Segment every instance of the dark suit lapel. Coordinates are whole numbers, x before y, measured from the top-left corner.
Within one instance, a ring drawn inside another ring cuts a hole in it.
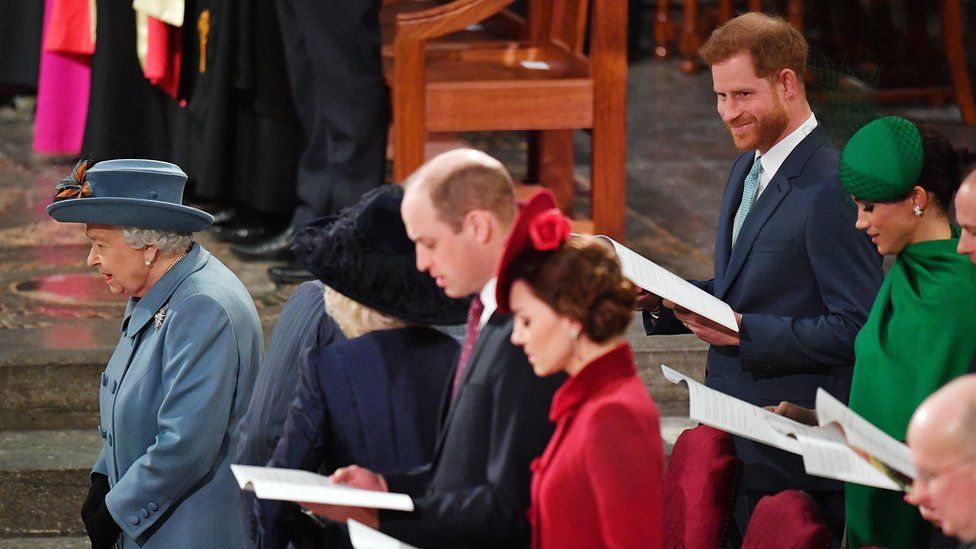
[[[433,461],[436,461],[457,409],[457,405],[461,400],[472,374],[479,364],[481,355],[493,344],[495,332],[504,325],[507,319],[506,315],[501,315],[496,311],[490,317],[488,321],[480,331],[458,389],[458,393],[450,402],[448,412],[439,433]],[[450,399],[449,391],[446,398]]]
[[[742,226],[735,244],[731,251],[728,264],[722,277],[716,279],[715,296],[722,300],[738,275],[760,231],[791,189],[792,184],[790,180],[800,175],[803,167],[811,155],[825,143],[822,133],[818,127],[801,141],[790,154],[757,200]],[[741,190],[738,192],[741,202]],[[730,232],[730,224],[726,233]],[[725,237],[731,240],[731,235]],[[739,183],[740,190],[743,183]]]
[[[760,230],[779,205],[790,189],[789,180],[778,173],[759,197],[743,223],[734,246],[731,251],[728,265],[720,285],[716,285],[715,294],[721,300],[736,278],[744,263]]]
[[[715,280],[718,285],[726,272],[731,251],[731,234],[735,215],[742,197],[745,177],[751,169],[754,153],[748,153],[741,156],[734,166],[728,180],[718,225],[715,252]]]

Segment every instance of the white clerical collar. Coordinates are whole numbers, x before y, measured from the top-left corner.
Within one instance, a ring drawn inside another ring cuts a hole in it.
[[[764,155],[756,151],[755,156],[760,158],[762,169],[760,176],[760,183],[757,195],[765,188],[785,161],[800,142],[818,126],[818,121],[812,112],[810,117],[795,130],[768,150]]]
[[[479,296],[484,307],[479,322],[479,329],[484,327],[491,316],[497,308],[496,290],[497,278],[492,277],[481,290]]]

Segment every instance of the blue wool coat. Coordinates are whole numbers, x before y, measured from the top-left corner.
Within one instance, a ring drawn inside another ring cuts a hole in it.
[[[153,548],[240,547],[241,527],[235,504],[238,487],[228,467],[235,454],[240,423],[248,402],[262,351],[263,339],[257,311],[246,289],[234,274],[196,243],[186,257],[160,278],[141,299],[130,298],[122,325],[122,336],[100,381],[100,432],[105,441],[92,473],[107,474],[111,488],[104,502],[122,531],[121,548]]]

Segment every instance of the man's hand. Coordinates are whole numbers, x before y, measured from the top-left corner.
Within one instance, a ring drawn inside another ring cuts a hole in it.
[[[654,311],[660,309],[662,302],[662,298],[646,290],[639,288],[639,292],[634,302],[633,307],[634,311]]]
[[[342,523],[351,518],[374,529],[379,527],[378,509],[372,508],[332,505],[307,502],[299,502],[302,507],[316,514],[333,521]],[[388,492],[388,488],[385,479],[380,475],[365,468],[355,465],[351,465],[336,470],[329,478],[331,482],[356,488]]]
[[[324,517],[335,522],[345,523],[347,519],[353,519],[365,525],[375,529],[379,529],[378,509],[371,508],[331,505],[307,502],[298,503],[304,508],[316,514]]]
[[[696,336],[707,343],[718,346],[738,346],[740,342],[738,333],[732,331],[696,313],[690,311],[668,300],[663,300],[663,305],[673,310],[676,318],[680,321]],[[737,325],[741,325],[741,317],[740,313],[734,313]]]
[[[799,406],[783,400],[778,406],[768,406],[765,409],[803,424],[813,426],[817,426],[818,422],[815,410]]]
[[[349,466],[337,469],[329,478],[331,482],[357,488],[387,492],[388,488],[385,480],[382,476],[367,469],[356,465]]]

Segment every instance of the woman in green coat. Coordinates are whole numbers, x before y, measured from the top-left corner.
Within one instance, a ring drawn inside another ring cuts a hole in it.
[[[886,117],[871,122],[854,134],[841,153],[839,177],[858,206],[857,228],[864,231],[881,254],[895,256],[867,320],[855,339],[855,362],[849,407],[899,441],[904,440],[910,416],[923,399],[951,380],[967,372],[976,353],[976,272],[966,257],[956,253],[960,230],[950,222],[949,207],[962,179],[961,164],[971,160],[969,153],[955,150],[943,137],[920,130],[904,118]],[[891,549],[928,547],[932,531],[916,508],[902,501],[902,493],[849,483],[845,487],[848,547],[879,546]]]

